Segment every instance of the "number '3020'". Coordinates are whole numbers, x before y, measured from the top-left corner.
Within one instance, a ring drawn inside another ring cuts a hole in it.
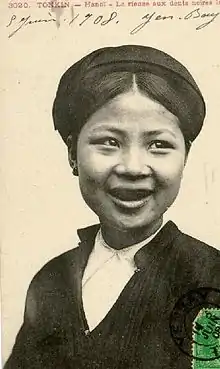
[[[28,8],[29,6],[30,5],[26,2],[23,3],[19,2],[9,2],[8,7],[11,8]]]

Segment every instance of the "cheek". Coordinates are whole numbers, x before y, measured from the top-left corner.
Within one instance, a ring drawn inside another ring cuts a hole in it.
[[[79,185],[82,197],[89,208],[95,212],[99,216],[101,209],[105,203],[105,198],[104,194],[105,184],[108,177],[108,170],[102,167],[98,160],[93,160],[92,156],[86,157],[85,162],[81,161],[78,163],[79,181]]]
[[[167,190],[174,191],[178,191],[181,181],[183,173],[184,167],[184,163],[185,159],[181,155],[181,157],[174,158],[170,160],[164,160],[163,164],[161,163],[160,167],[157,171],[157,183],[159,187]]]
[[[100,190],[104,188],[109,173],[108,168],[105,167],[102,162],[92,155],[88,155],[90,156],[85,157],[85,161],[81,160],[78,162],[79,182],[80,189],[83,196],[85,200],[93,201],[92,199],[97,197]]]
[[[116,160],[116,155],[104,155],[95,150],[91,148],[82,150],[79,150],[77,158],[78,158],[78,167],[79,175],[82,179],[86,179],[100,184],[104,184],[111,172],[115,164]]]

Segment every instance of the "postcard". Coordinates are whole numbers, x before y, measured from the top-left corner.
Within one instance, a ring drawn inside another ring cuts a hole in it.
[[[220,0],[214,0],[141,0],[67,1],[3,0],[0,5],[2,58],[1,89],[1,282],[2,304],[2,364],[4,369],[159,369],[197,369],[220,368],[220,157],[219,153],[220,119],[220,51],[219,47],[220,19]]]

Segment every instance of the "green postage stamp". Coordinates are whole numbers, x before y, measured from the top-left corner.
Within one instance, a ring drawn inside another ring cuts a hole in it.
[[[220,369],[220,308],[207,308],[201,310],[195,319],[193,323],[193,342],[192,351],[193,355],[192,368],[195,369]]]

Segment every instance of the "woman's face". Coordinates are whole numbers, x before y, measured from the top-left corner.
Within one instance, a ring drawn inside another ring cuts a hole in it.
[[[86,203],[99,217],[101,224],[124,231],[134,230],[142,228],[146,229],[159,220],[167,209],[174,201],[178,193],[186,157],[184,138],[178,124],[178,119],[161,105],[136,91],[132,91],[118,96],[94,113],[83,127],[79,136],[77,148],[77,160],[81,193]]]

